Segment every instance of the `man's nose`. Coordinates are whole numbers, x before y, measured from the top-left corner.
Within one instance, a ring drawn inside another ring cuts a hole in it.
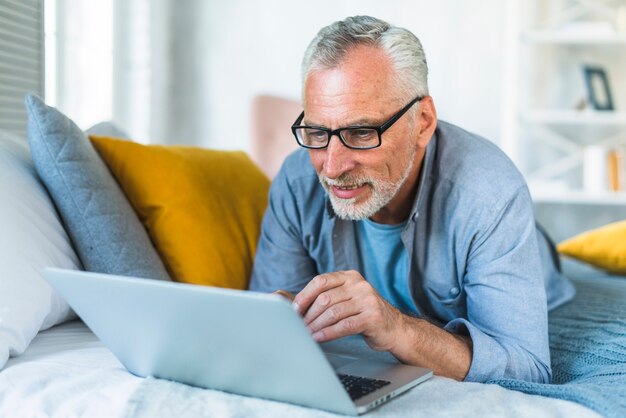
[[[352,159],[354,151],[346,147],[342,142],[338,135],[334,135],[330,138],[328,146],[325,151],[326,153],[324,161],[323,172],[326,177],[333,179],[337,178],[344,173],[353,169],[355,165],[353,158]]]

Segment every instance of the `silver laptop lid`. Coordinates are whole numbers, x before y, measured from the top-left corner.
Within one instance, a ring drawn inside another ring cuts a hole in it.
[[[320,347],[311,337],[301,318],[282,297],[258,293],[77,271],[48,268],[43,271],[45,277],[92,330],[117,357],[130,372],[139,376],[152,376],[181,382],[195,386],[216,389],[239,394],[288,402],[346,414],[357,414],[357,409],[338,379]]]

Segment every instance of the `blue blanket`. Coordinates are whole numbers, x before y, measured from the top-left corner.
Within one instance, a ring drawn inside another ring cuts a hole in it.
[[[626,278],[601,278],[575,280],[577,295],[573,301],[551,312],[549,318],[550,345],[553,376],[552,384],[539,384],[513,380],[504,380],[490,381],[504,387],[522,392],[577,402],[590,408],[607,417],[626,417]]]

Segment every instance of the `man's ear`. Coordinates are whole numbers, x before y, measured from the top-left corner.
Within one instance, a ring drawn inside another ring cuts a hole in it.
[[[437,124],[437,118],[435,106],[431,96],[425,96],[420,102],[416,121],[419,127],[417,143],[420,148],[426,148],[430,141],[435,131]]]

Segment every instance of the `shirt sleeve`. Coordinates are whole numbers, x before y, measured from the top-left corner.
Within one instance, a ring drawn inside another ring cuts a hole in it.
[[[302,241],[300,215],[297,204],[297,198],[289,183],[285,168],[283,167],[270,187],[269,204],[263,219],[260,238],[258,244],[249,289],[261,292],[272,292],[280,289],[296,293],[302,289],[317,273],[315,263],[309,255]]]
[[[471,366],[465,381],[481,382],[494,379],[516,379],[533,382],[548,383],[551,377],[546,296],[531,199],[526,186],[523,186],[490,217],[490,224],[477,234],[469,250],[467,268],[463,279],[467,303],[467,319],[459,318],[450,321],[444,328],[450,332],[469,335],[472,341],[473,353]]]

